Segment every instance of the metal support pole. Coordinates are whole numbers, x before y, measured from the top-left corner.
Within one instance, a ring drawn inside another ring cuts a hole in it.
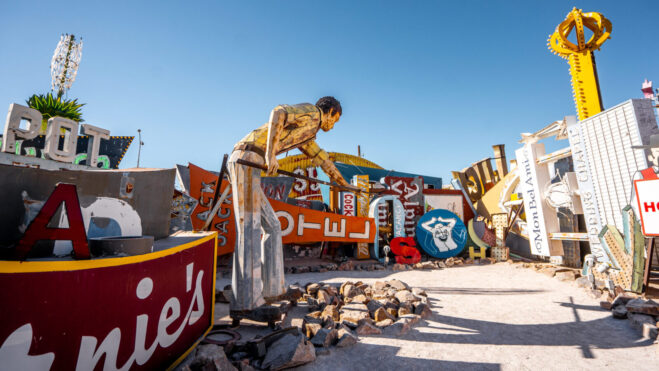
[[[140,166],[140,162],[141,148],[144,143],[142,142],[141,137],[141,129],[139,129],[137,130],[138,134],[138,142],[139,140],[138,147],[138,153],[137,164],[137,168],[141,167]]]
[[[649,286],[650,276],[650,272],[652,267],[653,253],[655,241],[655,237],[649,237],[646,241],[646,253],[647,257],[646,259],[644,272],[643,283],[644,287],[643,288],[646,293]]]
[[[210,207],[211,211],[202,230],[207,231],[209,230],[215,215],[216,215],[221,203],[222,203],[227,196],[231,188],[231,185],[228,185],[219,200],[220,191],[223,178],[226,170],[228,158],[228,154],[225,154],[223,158],[222,164],[218,176],[216,183],[214,195]]]

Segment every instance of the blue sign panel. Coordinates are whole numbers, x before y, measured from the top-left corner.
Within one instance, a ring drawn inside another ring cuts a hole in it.
[[[455,256],[462,252],[465,246],[467,239],[467,231],[464,223],[456,214],[444,209],[435,209],[424,214],[420,219],[416,227],[416,238],[419,244],[424,251],[431,256],[437,258],[447,258]]]

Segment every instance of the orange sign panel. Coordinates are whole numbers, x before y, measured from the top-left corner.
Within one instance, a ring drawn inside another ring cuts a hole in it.
[[[218,177],[214,174],[195,165],[189,163],[190,177],[190,196],[199,201],[191,216],[191,222],[194,230],[200,230],[204,225],[210,213]],[[230,192],[213,218],[210,230],[218,232],[217,247],[217,255],[224,255],[233,252],[235,247],[235,219],[233,215],[233,210],[231,193]],[[230,187],[230,183],[225,180],[221,182],[220,195],[226,187]]]
[[[367,243],[374,241],[375,233],[375,220],[367,217],[354,217],[312,210],[269,199],[279,219],[282,229],[282,240],[283,244],[327,241]]]

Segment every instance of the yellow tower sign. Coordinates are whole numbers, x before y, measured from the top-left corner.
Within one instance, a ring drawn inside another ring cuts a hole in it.
[[[558,26],[553,34],[548,39],[549,50],[567,60],[570,66],[570,72],[572,79],[573,93],[579,120],[583,120],[598,113],[603,111],[594,55],[594,50],[599,50],[601,46],[610,36],[612,27],[611,22],[599,13],[595,12],[584,13],[579,9],[574,8]],[[576,44],[568,40],[568,36],[574,29]],[[592,31],[590,39],[586,41],[585,29]]]

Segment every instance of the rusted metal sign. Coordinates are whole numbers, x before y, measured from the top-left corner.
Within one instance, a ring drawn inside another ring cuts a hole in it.
[[[261,186],[263,191],[267,198],[274,199],[280,201],[286,201],[290,193],[294,179],[291,177],[285,177],[281,176],[279,177],[265,177],[261,178]]]
[[[99,150],[97,157],[97,167],[105,169],[118,169],[119,166],[126,152],[135,137],[132,136],[110,136],[109,139],[100,139]],[[32,139],[24,139],[16,140],[15,154],[30,157],[36,157],[40,158],[44,156],[45,136],[39,135]],[[76,153],[72,163],[76,164],[87,165],[86,161],[88,156],[87,151],[89,147],[90,136],[78,136],[76,144]],[[1,142],[2,135],[0,135]]]
[[[191,220],[194,230],[201,230],[203,227],[210,213],[218,177],[214,174],[195,165],[189,163],[190,177],[190,196],[198,201],[198,205],[195,208],[192,214]],[[218,232],[218,255],[222,255],[233,252],[235,245],[235,219],[233,215],[233,210],[231,194],[230,192],[212,219],[211,230]],[[221,186],[220,193],[224,191],[226,187],[230,187],[230,183],[223,179]]]
[[[277,214],[282,225],[282,240],[283,244],[328,241],[353,242],[361,242],[368,243],[372,242],[375,235],[375,224],[373,219],[366,217],[353,217],[324,212],[288,204],[269,198],[268,200]],[[196,231],[203,226],[210,211],[210,207],[217,179],[216,175],[194,165],[190,164],[190,195],[199,202],[192,214],[193,225]],[[233,213],[231,193],[229,193],[214,219],[211,230],[218,231],[218,256],[233,252],[235,244],[235,220]],[[223,181],[221,191],[225,191],[223,187],[230,186],[227,181]]]
[[[415,228],[419,219],[424,213],[423,181],[423,177],[406,178],[408,177],[394,177],[388,176],[383,178],[382,183],[386,184],[390,190],[385,193],[395,195],[401,202],[405,210],[405,231],[407,236],[415,237]]]
[[[291,192],[289,196],[292,198],[308,200],[314,200],[323,201],[320,185],[315,182],[303,179],[295,179],[293,183]],[[307,167],[297,167],[292,170],[293,173],[306,176],[312,178],[318,178],[318,169],[312,165]]]
[[[48,119],[45,135],[40,136],[43,116],[38,110],[16,104],[11,104],[9,110],[3,132],[0,151],[33,157],[43,157],[47,159],[61,162],[78,164],[84,161],[91,167],[117,168],[125,152],[134,137],[116,137],[114,145],[108,146],[111,131],[87,124],[80,125],[77,121],[57,116]],[[79,128],[87,136],[81,137],[77,136]],[[21,122],[27,121],[28,123],[25,129],[21,128]],[[104,155],[99,155],[102,148],[106,151]],[[60,135],[67,131],[69,135]],[[84,145],[80,139],[84,139]]]
[[[0,301],[3,305],[0,327],[0,365],[5,370],[70,370],[165,369],[181,361],[213,325],[215,271],[215,234],[206,235],[191,242],[162,251],[137,256],[79,261],[0,262]]]
[[[75,184],[88,237],[151,235],[158,239],[168,236],[175,174],[173,169],[135,169],[95,171],[77,170],[53,171],[0,164],[0,204],[2,208],[0,215],[0,248],[10,247],[20,239],[28,222],[35,216],[42,204],[50,195],[58,183],[66,183]],[[59,227],[66,227],[57,223],[59,216],[59,211],[52,222]],[[66,254],[64,247],[58,255]]]
[[[30,224],[18,244],[16,250],[16,254],[18,258],[23,259],[27,256],[32,248],[38,241],[47,240],[67,240],[72,242],[73,255],[77,259],[91,259],[84,223],[79,201],[75,185],[60,183],[56,187],[35,218]],[[61,216],[66,219],[68,227],[64,228],[55,228],[49,227],[49,223],[60,207],[67,211]]]
[[[425,204],[425,212],[426,212],[436,209],[446,209],[456,214],[466,223],[474,217],[474,213],[469,203],[462,190],[450,189],[424,189],[423,191]]]

